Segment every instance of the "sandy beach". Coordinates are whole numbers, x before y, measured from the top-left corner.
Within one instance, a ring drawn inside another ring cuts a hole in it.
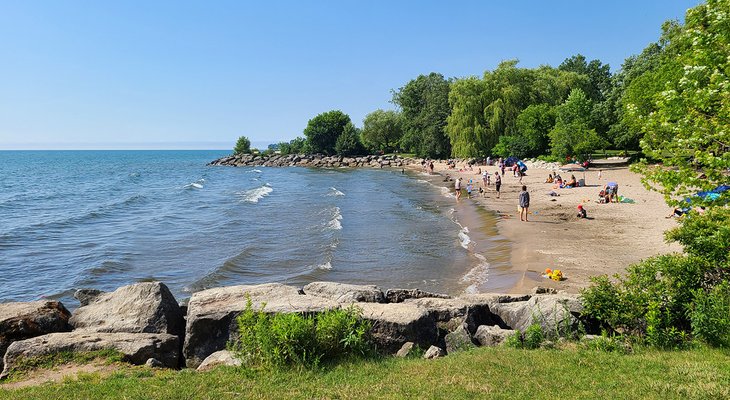
[[[511,293],[526,293],[538,285],[545,286],[576,293],[590,284],[590,276],[623,273],[627,266],[654,255],[682,250],[678,245],[665,243],[663,232],[675,226],[676,220],[664,218],[672,212],[660,194],[648,190],[641,184],[639,175],[629,171],[627,166],[602,168],[602,178],[598,178],[599,170],[593,167],[587,171],[574,173],[577,179],[585,178],[586,186],[569,189],[560,189],[544,181],[553,170],[530,168],[522,181],[530,193],[529,222],[520,222],[518,210],[518,196],[522,186],[508,169],[502,180],[501,195],[498,199],[494,184],[487,186],[484,196],[477,192],[483,181],[478,171],[485,168],[493,176],[497,166],[474,166],[472,170],[466,170],[464,163],[458,163],[456,169],[449,169],[444,162],[435,163],[435,173],[444,176],[448,173],[452,178],[463,177],[463,189],[471,178],[474,183],[474,192],[470,200],[464,192],[460,202],[471,201],[494,212],[499,215],[498,229],[511,243],[511,271],[517,275],[517,284],[511,289]],[[633,204],[621,203],[597,204],[599,192],[609,180],[619,183],[619,194],[634,200]],[[546,268],[562,270],[566,279],[556,283],[541,276]],[[588,219],[577,218],[577,207],[581,203],[587,211]],[[570,178],[571,172],[558,171],[564,179]],[[548,195],[552,190],[560,196]]]

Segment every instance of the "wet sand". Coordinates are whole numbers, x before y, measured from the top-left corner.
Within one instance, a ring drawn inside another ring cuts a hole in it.
[[[506,239],[509,250],[509,262],[505,262],[497,251],[496,259],[490,260],[489,283],[483,285],[481,290],[524,293],[539,285],[575,293],[590,284],[590,277],[603,274],[622,274],[629,265],[651,256],[681,250],[678,245],[665,243],[663,232],[677,225],[675,220],[664,218],[672,212],[660,194],[646,190],[640,182],[640,176],[623,167],[603,168],[602,179],[598,180],[598,169],[573,173],[577,179],[585,178],[586,186],[570,189],[553,188],[553,184],[544,183],[551,170],[530,168],[522,179],[531,195],[529,222],[520,222],[518,210],[518,195],[521,190],[519,179],[508,170],[502,180],[501,195],[498,199],[493,185],[487,186],[485,196],[480,196],[478,192],[482,179],[477,166],[470,171],[458,171],[466,167],[460,162],[456,170],[447,168],[446,163],[435,163],[435,173],[443,176],[462,177],[464,190],[469,179],[473,180],[475,193],[470,200],[465,193],[455,208],[456,212],[466,213],[461,203],[471,202],[492,212],[497,219],[498,232],[481,232],[497,241],[488,246],[506,245],[498,241]],[[634,199],[634,204],[619,203],[597,204],[598,193],[608,181],[619,182],[619,195]],[[560,282],[554,282],[541,276],[546,268],[562,270],[566,279]],[[588,213],[588,219],[577,219],[577,207],[581,203]],[[475,225],[473,217],[465,214],[463,220]],[[497,166],[487,166],[487,171],[493,176]],[[570,178],[571,172],[558,171],[565,178]],[[550,191],[556,192],[560,196],[549,196]]]

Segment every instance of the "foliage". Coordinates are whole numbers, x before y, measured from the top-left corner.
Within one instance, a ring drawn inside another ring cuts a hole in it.
[[[584,314],[601,322],[604,328],[612,332],[622,332],[645,338],[649,344],[659,347],[675,347],[688,338],[690,325],[687,316],[693,300],[695,290],[701,288],[704,274],[713,266],[702,258],[677,254],[652,257],[628,268],[626,277],[615,276],[615,283],[606,276],[594,277],[592,286],[582,291]]]
[[[305,153],[305,149],[306,139],[298,137],[288,142],[281,142],[277,144],[278,149],[282,155],[297,154]]]
[[[335,152],[339,155],[347,156],[364,154],[365,150],[360,140],[360,130],[351,123],[348,123],[342,133],[337,139],[335,146]]]
[[[539,348],[545,339],[545,334],[540,324],[538,323],[534,323],[525,330],[523,337],[523,344],[524,348],[529,349],[534,349]]]
[[[626,337],[618,335],[609,336],[604,330],[602,335],[589,340],[584,340],[581,345],[586,349],[604,352],[613,352],[625,354],[629,354],[633,350],[630,343],[626,339]]]
[[[526,158],[532,153],[530,150],[530,144],[527,138],[521,135],[511,135],[509,136],[500,136],[498,142],[492,150],[492,153],[497,156],[506,158],[512,156],[519,158]]]
[[[709,207],[705,213],[692,212],[682,219],[680,226],[671,230],[666,233],[667,240],[680,243],[687,254],[707,259],[719,266],[730,268],[730,226],[730,208]]]
[[[363,144],[371,151],[375,151],[390,152],[399,148],[399,142],[403,134],[403,122],[400,113],[393,111],[376,110],[366,116],[363,122],[363,126],[361,134]]]
[[[505,341],[505,346],[511,348],[519,349],[523,348],[522,334],[520,330],[516,329],[514,333],[508,336]]]
[[[690,313],[692,332],[695,336],[703,340],[710,345],[721,347],[730,347],[730,282],[725,281],[713,287],[709,292],[704,290],[698,289],[694,291],[694,301]]]
[[[450,82],[439,73],[431,73],[427,75],[421,75],[410,81],[403,87],[394,92],[392,102],[400,107],[404,132],[401,142],[401,146],[404,151],[415,154],[419,157],[438,158],[447,158],[451,153],[451,146],[445,132],[446,120],[450,113],[449,98]]]
[[[526,153],[523,157],[534,157],[543,154],[548,150],[549,140],[549,132],[555,124],[556,114],[555,108],[546,103],[540,104],[533,104],[524,109],[518,116],[516,122],[516,130],[526,143]]]
[[[579,89],[574,89],[564,103],[557,107],[557,113],[556,124],[549,134],[552,151],[553,155],[562,159],[573,156],[583,160],[596,149],[605,147],[608,143],[600,137],[592,127],[590,118],[592,106],[591,100]]]
[[[240,136],[238,139],[234,148],[234,154],[247,154],[251,152],[250,146],[251,144],[249,139],[245,136]]]
[[[313,316],[291,313],[269,315],[262,310],[254,310],[249,297],[245,310],[236,318],[239,332],[238,340],[230,344],[231,349],[240,357],[245,366],[281,366],[288,365],[315,366],[324,361],[330,361],[348,357],[365,355],[370,349],[368,335],[370,323],[362,319],[359,310],[353,307],[345,310],[330,310]]]
[[[730,113],[730,60],[727,56],[730,43],[730,0],[709,0],[687,11],[684,25],[670,36],[669,51],[674,57],[662,58],[662,67],[665,71],[662,90],[650,99],[653,112],[643,113],[640,109],[628,108],[637,120],[644,134],[641,146],[645,154],[662,162],[660,166],[643,165],[642,171],[645,175],[644,183],[663,193],[668,202],[675,204],[682,202],[683,197],[698,190],[710,190],[728,181],[726,174],[730,166],[730,131],[727,127]],[[730,197],[730,191],[722,195],[726,202]]]
[[[350,117],[339,110],[332,110],[318,115],[309,121],[303,133],[307,139],[307,143],[311,152],[318,153],[323,153],[327,155],[332,155],[336,153],[335,147],[337,140],[351,122]]]

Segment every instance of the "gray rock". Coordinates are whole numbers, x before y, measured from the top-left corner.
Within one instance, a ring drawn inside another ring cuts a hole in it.
[[[549,336],[558,335],[577,328],[578,317],[583,308],[577,296],[569,295],[537,295],[524,302],[499,303],[492,306],[489,310],[499,317],[508,327],[524,332],[533,323],[540,324],[544,332]]]
[[[122,333],[166,333],[181,336],[184,331],[184,320],[182,312],[177,302],[167,286],[160,282],[145,282],[121,287],[112,292],[104,293],[99,295],[87,305],[79,308],[73,313],[70,322],[74,329],[93,332]]]
[[[537,286],[532,289],[531,293],[534,294],[556,294],[558,291],[554,288],[538,286]]]
[[[477,330],[474,339],[482,346],[487,346],[491,347],[501,345],[507,338],[515,333],[515,330],[503,329],[498,326],[494,326],[480,325]]]
[[[219,366],[241,366],[242,364],[241,360],[228,350],[222,350],[213,353],[207,357],[205,359],[202,363],[198,366],[197,371],[207,371]]]
[[[34,302],[20,302],[0,303],[0,369],[3,365],[2,358],[7,348],[14,342],[50,333],[71,331],[71,327],[68,322],[71,314],[59,301],[36,301]]]
[[[492,315],[486,302],[471,302],[463,300],[460,298],[451,299],[437,298],[419,298],[417,299],[408,299],[403,302],[406,304],[413,304],[428,310],[439,325],[449,331],[452,331],[462,324],[466,324],[467,331],[473,335],[479,325],[494,325],[498,323]]]
[[[164,366],[164,364],[160,361],[155,358],[150,358],[145,362],[145,366],[149,367],[150,368],[163,368]]]
[[[431,345],[428,349],[423,356],[424,359],[432,359],[436,358],[443,357],[445,354],[444,350],[439,347]]]
[[[302,288],[305,294],[327,298],[342,303],[364,302],[383,303],[385,299],[383,292],[375,285],[357,285],[329,282],[313,282]]]
[[[452,297],[445,294],[433,293],[425,291],[418,289],[388,289],[385,295],[387,302],[392,303],[398,303],[402,302],[407,299],[426,298],[439,298],[448,299]]]
[[[438,339],[438,330],[435,321],[427,310],[412,304],[405,304],[355,303],[361,309],[363,318],[372,321],[371,335],[379,350],[391,354],[399,350],[404,343],[411,341],[420,347],[424,347],[434,344]]]
[[[186,361],[186,365],[190,368],[196,368],[208,356],[217,351],[225,349],[228,342],[237,339],[237,329],[236,317],[245,309],[249,298],[254,309],[270,313],[312,313],[338,308],[340,303],[320,297],[301,294],[298,288],[274,283],[272,284],[232,286],[210,289],[194,293],[188,303],[187,321],[183,351]]]
[[[110,333],[88,332],[70,332],[66,333],[54,333],[14,342],[10,345],[4,357],[5,366],[0,378],[7,376],[21,358],[34,358],[61,352],[87,352],[112,349],[123,353],[125,360],[134,364],[141,365],[151,358],[157,359],[166,367],[174,368],[178,366],[179,354],[179,338],[173,335],[158,333]]]
[[[396,354],[396,357],[407,357],[413,348],[415,344],[412,342],[407,342],[403,344],[403,345],[398,351]]]
[[[78,300],[81,306],[85,306],[97,299],[99,295],[103,294],[104,292],[100,290],[94,289],[79,289],[74,293],[73,297]]]
[[[454,331],[446,335],[444,339],[446,346],[446,353],[451,354],[457,351],[467,350],[476,347],[472,341],[471,337],[467,331],[462,325]]]

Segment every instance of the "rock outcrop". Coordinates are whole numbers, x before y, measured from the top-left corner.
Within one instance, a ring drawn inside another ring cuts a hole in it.
[[[423,356],[424,359],[432,359],[442,357],[446,354],[445,353],[443,349],[439,347],[431,345],[427,350]]]
[[[422,159],[405,158],[397,155],[372,155],[345,157],[336,155],[332,156],[327,156],[320,154],[262,155],[248,154],[235,154],[212,161],[208,165],[219,165],[240,167],[251,166],[284,167],[296,166],[311,167],[334,168],[345,168],[368,167],[373,168],[396,167],[402,167],[406,165],[421,163]]]
[[[71,331],[71,327],[68,322],[71,314],[59,301],[36,301],[34,302],[22,302],[0,303],[0,369],[3,365],[2,357],[9,346],[14,342],[50,333]]]
[[[96,294],[90,298],[88,304],[77,309],[69,321],[76,330],[113,333],[117,332],[138,333],[165,333],[182,336],[184,332],[184,317],[177,302],[167,286],[160,282],[144,282],[118,288],[113,292]]]
[[[379,350],[388,353],[396,353],[405,343],[410,341],[423,348],[436,343],[438,336],[438,330],[436,322],[427,310],[412,304],[399,303],[395,304],[365,303],[354,304],[361,309],[363,318],[372,322],[371,336]]]
[[[4,369],[0,378],[7,376],[21,358],[34,358],[61,352],[89,352],[103,350],[115,350],[123,354],[126,361],[136,364],[141,365],[151,358],[159,360],[164,366],[173,368],[178,366],[179,348],[179,337],[172,335],[159,333],[155,334],[143,333],[110,333],[88,332],[69,332],[67,333],[54,333],[14,342],[8,348],[4,358]]]
[[[464,326],[460,326],[455,330],[447,334],[444,339],[446,346],[446,353],[451,354],[457,351],[466,350],[471,349],[476,347],[472,341],[471,337],[469,333]]]
[[[314,282],[303,287],[304,294],[322,297],[341,303],[367,302],[374,303],[382,303],[386,300],[383,293],[376,285],[358,285],[330,282]]]
[[[387,302],[392,303],[399,303],[404,301],[408,299],[431,298],[436,298],[449,299],[452,297],[445,294],[435,293],[419,290],[421,289],[388,289],[385,295]]]
[[[507,338],[515,333],[515,331],[510,329],[503,329],[498,326],[492,326],[482,325],[478,327],[473,339],[482,346],[494,347],[502,344]]]
[[[490,311],[501,319],[507,327],[524,332],[532,323],[539,323],[545,333],[550,334],[577,328],[579,314],[583,308],[577,296],[571,295],[554,295],[536,295],[525,301],[492,304]]]
[[[233,286],[210,289],[194,293],[189,301],[183,353],[188,367],[195,368],[207,357],[214,352],[225,349],[228,342],[236,339],[237,328],[236,317],[245,310],[249,300],[254,309],[270,313],[312,313],[338,308],[341,304],[325,298],[303,294],[295,287],[275,283],[271,284]]]

